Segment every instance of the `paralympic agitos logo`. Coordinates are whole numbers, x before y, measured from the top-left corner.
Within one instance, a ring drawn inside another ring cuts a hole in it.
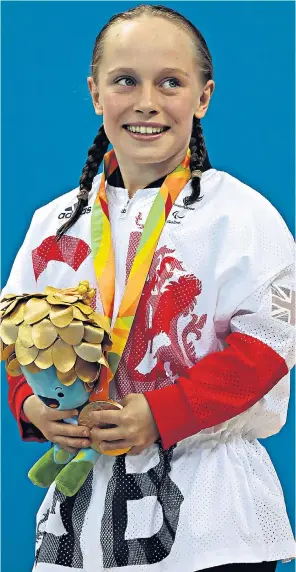
[[[75,204],[69,207],[65,208],[64,212],[63,212],[58,215],[58,219],[66,219],[71,217],[75,210],[78,203],[75,203]],[[83,209],[81,214],[87,214],[91,212],[91,206],[88,206]]]
[[[185,215],[183,214],[185,213],[181,213],[178,211],[174,211],[173,213],[172,211],[172,215],[176,221],[178,219],[183,219]]]
[[[176,210],[172,212],[171,215],[173,218],[174,219],[169,218],[168,220],[167,218],[167,223],[172,224],[181,224],[182,219],[185,217],[185,214],[179,211]]]

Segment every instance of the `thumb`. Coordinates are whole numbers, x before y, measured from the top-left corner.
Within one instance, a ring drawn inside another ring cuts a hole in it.
[[[122,407],[125,407],[130,404],[133,400],[135,394],[130,394],[126,396],[121,400],[119,402]]]

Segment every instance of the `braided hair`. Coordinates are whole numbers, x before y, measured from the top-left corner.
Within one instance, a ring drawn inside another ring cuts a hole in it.
[[[207,154],[202,128],[199,119],[194,116],[193,120],[193,124],[190,142],[190,145],[189,145],[191,153],[190,162],[190,168],[192,176],[191,183],[192,190],[191,195],[184,199],[184,205],[187,206],[201,200],[200,193],[200,184],[202,172],[203,165]]]
[[[94,81],[97,85],[98,79],[98,70],[103,54],[104,41],[107,33],[111,26],[121,21],[128,21],[145,15],[165,18],[181,26],[191,37],[195,45],[198,62],[198,69],[204,83],[213,78],[213,68],[211,56],[207,45],[200,31],[188,20],[183,15],[172,9],[161,5],[150,5],[142,4],[123,12],[119,13],[113,16],[102,29],[96,39],[92,59],[92,73]],[[78,203],[71,217],[58,230],[56,236],[58,240],[76,223],[88,203],[88,196],[92,186],[93,180],[97,173],[110,143],[102,124],[88,152],[88,156],[79,183]],[[191,151],[190,168],[192,175],[191,185],[192,189],[191,195],[185,198],[183,203],[187,206],[201,200],[200,193],[200,181],[204,163],[207,153],[200,120],[194,116],[189,147]]]
[[[104,130],[104,125],[102,125],[99,130],[94,140],[93,144],[88,151],[88,156],[80,178],[79,185],[80,190],[77,196],[78,200],[77,206],[72,215],[58,230],[56,236],[58,240],[72,227],[79,218],[83,210],[88,205],[88,196],[92,186],[93,180],[96,175],[106,153],[109,145],[109,141]]]

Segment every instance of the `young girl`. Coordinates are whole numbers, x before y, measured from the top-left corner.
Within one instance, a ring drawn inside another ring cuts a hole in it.
[[[98,35],[93,52],[92,75],[88,82],[96,114],[103,115],[103,123],[88,153],[78,188],[36,211],[22,247],[16,259],[4,293],[44,291],[44,286],[67,287],[87,279],[97,292],[97,310],[111,318],[114,344],[109,356],[114,376],[103,375],[91,399],[110,397],[122,402],[122,411],[94,411],[92,431],[58,422],[74,413],[50,411],[32,392],[23,377],[10,379],[10,404],[24,440],[49,440],[71,450],[99,441],[104,452],[117,448],[130,448],[130,454],[114,457],[102,454],[80,492],[68,499],[51,486],[37,515],[36,572],[98,572],[103,570],[133,572],[192,572],[210,569],[214,571],[275,571],[277,561],[294,558],[294,543],[280,484],[268,455],[257,439],[277,433],[285,422],[288,399],[288,372],[293,364],[293,239],[279,214],[264,197],[225,172],[217,171],[209,162],[200,121],[206,114],[214,88],[212,59],[201,33],[185,17],[166,7],[141,5],[113,17]],[[114,428],[98,429],[98,422],[112,423]],[[104,159],[103,174],[97,174]]]

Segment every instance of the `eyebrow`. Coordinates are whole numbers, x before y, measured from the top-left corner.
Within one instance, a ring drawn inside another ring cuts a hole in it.
[[[159,72],[160,74],[167,73],[178,73],[187,77],[189,77],[189,74],[183,70],[179,68],[164,68]],[[118,72],[125,73],[129,73],[131,74],[136,72],[133,68],[123,67],[119,67],[113,69],[107,74],[108,76],[112,74]]]

